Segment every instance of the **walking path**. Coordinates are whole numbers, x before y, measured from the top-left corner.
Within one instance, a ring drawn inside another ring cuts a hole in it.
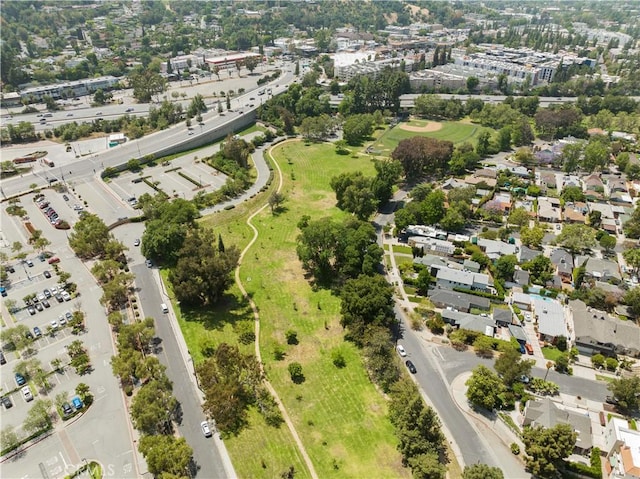
[[[260,349],[260,319],[258,309],[250,295],[247,292],[240,278],[240,268],[244,257],[253,245],[257,239],[259,234],[257,229],[252,223],[252,219],[267,207],[269,203],[265,203],[249,216],[246,222],[248,226],[252,229],[254,234],[251,240],[241,253],[238,265],[235,271],[235,280],[243,296],[249,303],[252,309],[255,321],[255,354],[262,370],[263,367]],[[274,398],[293,437],[312,478],[317,479],[319,478],[304,445],[301,440],[289,415],[276,391],[271,384],[265,374],[264,382],[269,392]],[[280,192],[283,185],[283,178],[281,170],[278,163],[272,158],[278,174],[279,182],[276,192]]]

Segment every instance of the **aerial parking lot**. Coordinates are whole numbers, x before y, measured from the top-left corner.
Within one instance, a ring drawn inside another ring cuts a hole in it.
[[[146,193],[153,195],[158,192],[151,185],[171,197],[181,197],[188,200],[192,199],[199,191],[210,192],[220,189],[226,181],[227,176],[198,159],[210,153],[202,150],[195,154],[189,154],[155,166],[147,167],[136,173],[127,171],[109,180],[107,184],[114,194],[125,202],[129,202],[129,198],[137,198]]]

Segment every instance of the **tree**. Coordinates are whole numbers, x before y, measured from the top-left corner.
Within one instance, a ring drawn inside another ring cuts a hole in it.
[[[1,430],[0,437],[0,447],[3,451],[12,450],[19,445],[19,440],[13,426],[8,426]]]
[[[608,253],[611,253],[615,247],[617,243],[616,237],[608,234],[603,234],[605,235],[602,235],[599,241],[600,246]]]
[[[634,318],[640,318],[640,287],[635,287],[635,288],[628,290],[625,294],[623,298],[624,303],[627,305],[630,313]]]
[[[465,218],[460,212],[458,208],[449,208],[446,212],[444,216],[439,222],[440,226],[446,231],[451,232],[459,232],[463,230],[466,224]]]
[[[164,381],[152,380],[141,387],[134,397],[131,406],[130,414],[134,425],[138,430],[144,434],[169,434],[172,430],[170,421],[178,403],[171,393],[172,389],[167,379]]]
[[[344,173],[331,179],[331,187],[336,192],[337,204],[338,208],[355,214],[358,219],[365,220],[369,218],[377,209],[378,202],[371,188],[371,179],[363,176],[361,172],[354,172],[352,173]]]
[[[260,57],[256,56],[254,57],[247,57],[244,62],[244,66],[250,71],[251,75],[253,72],[260,63]]]
[[[556,358],[554,366],[556,371],[560,373],[565,373],[569,372],[569,356],[567,353],[563,353]]]
[[[517,257],[514,255],[506,255],[501,257],[496,261],[495,266],[498,278],[506,281],[510,281],[513,279],[513,275],[515,271],[515,267],[518,263]]]
[[[563,190],[560,196],[568,203],[583,202],[585,201],[585,195],[580,186],[566,186]]]
[[[86,259],[100,257],[105,253],[107,244],[113,237],[104,221],[94,214],[85,214],[74,226],[73,231],[69,236],[69,245],[80,258]]]
[[[471,92],[475,91],[479,83],[479,79],[477,77],[471,76],[467,78],[466,85],[468,91]]]
[[[564,465],[564,459],[568,457],[573,451],[577,437],[577,433],[573,432],[572,427],[567,424],[559,424],[551,428],[546,428],[539,426],[532,428],[525,428],[523,432],[523,441],[525,445],[526,459],[527,470],[539,478],[550,479],[555,478]]]
[[[140,439],[138,449],[144,456],[150,472],[156,477],[186,477],[190,476],[188,469],[192,459],[193,451],[184,438],[179,438],[169,435],[143,435]]]
[[[372,325],[390,327],[396,319],[393,310],[393,289],[380,274],[370,277],[362,275],[357,278],[346,281],[340,294],[341,300],[341,325],[349,331],[349,338],[357,344],[361,346],[366,328]]]
[[[574,256],[595,246],[595,233],[593,229],[583,224],[565,224],[560,234],[557,238],[557,242],[565,248]]]
[[[225,248],[224,252],[218,251],[214,235],[211,230],[200,231],[199,229],[191,229],[181,248],[178,252],[176,265],[170,272],[168,276],[178,300],[186,304],[197,305],[211,305],[216,303],[221,296],[234,282],[231,274],[238,264],[240,253],[235,246]]]
[[[272,215],[277,211],[279,210],[281,204],[284,202],[285,198],[281,193],[277,192],[273,192],[270,196],[268,200],[268,203],[270,207]]]
[[[625,222],[623,227],[626,237],[636,239],[640,238],[640,206],[636,206],[629,220]]]
[[[640,377],[634,376],[628,378],[621,378],[612,380],[607,386],[615,398],[618,402],[618,406],[621,410],[629,413],[638,411],[640,404]]]
[[[347,118],[343,125],[343,137],[349,145],[358,145],[373,133],[374,122],[372,114],[358,114],[356,115],[352,115]]]
[[[601,354],[596,354],[591,357],[592,366],[593,365],[595,369],[600,369],[604,367],[606,360],[606,358]]]
[[[543,228],[538,225],[534,225],[534,226],[530,228],[527,226],[522,227],[520,231],[520,238],[523,244],[529,247],[539,248],[544,238],[545,232]]]
[[[445,479],[447,470],[446,466],[442,464],[437,454],[431,453],[423,453],[411,457],[408,462],[411,469],[413,479]]]
[[[92,101],[98,105],[104,105],[106,102],[111,100],[113,96],[111,92],[107,92],[105,93],[103,89],[98,89],[95,93]]]
[[[631,273],[637,277],[640,273],[640,248],[631,248],[626,250],[622,254],[627,264],[627,266],[631,268]]]
[[[294,383],[298,383],[304,381],[304,376],[302,366],[299,362],[293,362],[288,365],[288,370],[291,379]]]
[[[524,226],[528,226],[531,217],[529,213],[526,209],[520,207],[512,210],[509,215],[508,219],[508,223],[521,227]]]
[[[462,479],[504,479],[503,473],[500,469],[496,467],[492,467],[485,464],[475,464],[470,466],[466,466],[463,472]]]
[[[51,410],[53,403],[50,399],[36,399],[34,402],[23,423],[23,428],[27,433],[31,434],[48,429],[52,426]]]
[[[584,146],[582,142],[575,143],[569,143],[563,147],[561,156],[562,162],[562,168],[565,173],[572,173],[578,170],[580,164],[580,160],[583,152]]]
[[[609,164],[609,148],[601,141],[592,139],[587,145],[584,150],[584,156],[582,164],[583,168],[588,172],[592,172],[597,169],[603,169]]]
[[[417,136],[400,141],[392,153],[392,158],[398,161],[402,164],[406,179],[412,182],[418,179],[427,171],[431,174],[444,171],[448,168],[448,163],[452,156],[453,150],[453,143],[449,141],[444,141],[426,137]]]
[[[522,356],[518,350],[514,348],[507,348],[494,363],[494,368],[500,376],[507,387],[510,388],[523,376],[529,376],[533,365],[535,364],[535,360],[523,360]]]
[[[133,90],[133,95],[139,102],[144,103],[150,102],[153,96],[163,92],[166,86],[166,80],[158,73],[148,68],[140,67],[136,67],[129,75],[129,83]]]
[[[416,279],[415,284],[418,294],[427,297],[428,291],[430,284],[433,280],[428,268],[425,267],[420,270]]]
[[[602,213],[597,210],[593,210],[589,212],[588,217],[588,224],[592,227],[598,230],[601,226],[602,220]]]
[[[491,411],[501,404],[499,396],[504,391],[504,386],[498,375],[482,364],[473,369],[472,376],[465,382],[468,388],[466,395],[470,403],[475,407],[483,408]]]

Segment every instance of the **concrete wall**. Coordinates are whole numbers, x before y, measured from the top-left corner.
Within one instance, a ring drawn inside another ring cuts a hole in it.
[[[180,142],[165,148],[155,151],[151,154],[154,160],[170,155],[208,145],[223,139],[228,135],[242,130],[252,125],[256,122],[257,116],[256,110],[249,110],[242,115],[229,121],[217,128],[202,134],[195,134]],[[127,165],[126,162],[109,168],[110,171],[123,171],[127,169]],[[144,158],[139,157],[137,158],[141,163],[145,163]],[[197,123],[193,128],[197,132],[198,127]],[[106,176],[103,171],[100,175],[104,178]],[[228,115],[235,113],[226,113]]]

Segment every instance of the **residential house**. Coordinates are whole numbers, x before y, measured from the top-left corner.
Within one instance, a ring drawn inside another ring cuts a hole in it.
[[[557,188],[557,181],[556,174],[552,172],[543,172],[540,176],[540,184],[541,186],[545,186],[547,188]]]
[[[561,212],[559,200],[555,198],[545,197],[538,197],[538,218],[542,221],[554,223],[562,221]]]
[[[502,327],[507,327],[512,324],[513,318],[513,314],[511,310],[507,309],[495,308],[493,311],[492,316],[497,326]]]
[[[563,190],[568,187],[580,187],[582,190],[582,185],[579,177],[575,175],[566,175],[562,177]]]
[[[455,327],[480,332],[488,336],[493,337],[495,333],[495,324],[492,318],[455,311],[444,309],[441,314],[443,321]]]
[[[569,203],[565,204],[564,215],[564,223],[586,223],[586,215],[588,212],[588,208],[586,203],[580,202],[573,203]]]
[[[634,322],[621,320],[602,311],[589,307],[583,302],[579,300],[571,300],[569,306],[573,317],[575,345],[581,354],[590,355],[599,353],[608,356],[613,356],[620,354],[636,357],[640,356],[640,328]]]
[[[640,432],[631,428],[627,420],[616,416],[611,416],[607,424],[605,432],[605,446],[606,459],[602,461],[604,466],[605,475],[605,479],[640,479]]]
[[[463,182],[454,178],[449,178],[451,179],[448,179],[442,184],[441,189],[445,191],[449,191],[455,189],[463,187],[464,187],[468,186]]]
[[[585,269],[585,278],[593,278],[597,280],[608,281],[612,280],[619,283],[622,279],[619,269],[619,265],[615,262],[603,259],[586,256],[578,256],[576,259],[575,265],[579,267],[584,265]]]
[[[534,250],[526,246],[522,245],[518,253],[518,260],[521,264],[526,262],[540,255],[541,253],[540,251]]]
[[[573,259],[570,253],[563,249],[555,249],[551,254],[550,258],[552,264],[556,267],[556,271],[557,275],[561,277],[563,283],[571,283],[573,278],[572,275],[574,266]]]
[[[601,220],[601,229],[602,229],[608,233],[614,235],[616,235],[617,231],[617,227],[616,220],[608,218],[606,218]]]
[[[506,215],[510,212],[511,206],[511,195],[508,193],[495,194],[494,198],[485,203],[482,207],[486,210],[492,211],[496,211]]]
[[[511,337],[515,338],[521,346],[521,347],[528,343],[528,339],[526,333],[523,327],[519,325],[515,324],[510,324],[507,326]]]
[[[609,180],[608,184],[609,190],[609,198],[611,202],[628,204],[632,204],[633,202],[628,190],[625,179],[621,178],[614,177]]]
[[[490,310],[490,301],[486,298],[446,289],[438,288],[430,289],[428,294],[431,301],[435,306],[444,309],[449,308],[463,312],[469,312],[472,308],[477,309],[486,310]]]
[[[604,197],[604,185],[601,178],[599,174],[593,173],[582,180],[585,186],[585,194],[588,200],[602,200]]]
[[[522,286],[528,286],[530,282],[530,275],[529,271],[523,270],[515,270],[514,272],[513,279],[516,284]]]
[[[426,266],[429,270],[431,275],[434,276],[437,274],[438,268],[443,267],[447,267],[448,263],[447,259],[443,257],[429,254],[425,254],[424,256],[415,257],[413,260],[413,264],[418,264]]]
[[[480,264],[474,261],[467,259],[463,262],[463,269],[471,272],[478,273],[480,272],[481,266]]]
[[[496,179],[497,177],[497,171],[496,169],[486,168],[483,168],[475,170],[474,175],[477,177],[489,178]]]
[[[524,293],[516,292],[512,292],[511,304],[518,307],[519,309],[524,310],[530,311],[532,307],[532,298],[528,294]]]
[[[566,322],[563,308],[557,301],[553,300],[538,298],[533,298],[532,302],[533,306],[534,315],[537,321],[539,334],[541,340],[554,343],[559,336],[563,336],[568,339]]]
[[[418,225],[410,225],[406,227],[405,232],[409,236],[420,236],[445,240],[447,239],[447,232],[440,230],[430,226]]]
[[[501,241],[493,240],[482,238],[477,238],[477,244],[485,253],[492,261],[498,259],[503,256],[508,255],[515,255],[518,249],[515,245],[507,243]]]
[[[494,291],[491,280],[488,275],[480,273],[475,273],[464,271],[460,271],[447,267],[439,269],[436,278],[436,285],[446,289],[463,288],[490,293]]]
[[[471,174],[464,178],[464,182],[468,185],[476,186],[481,185],[485,185],[490,188],[494,188],[498,181],[494,178],[492,178],[477,176],[475,174]]]
[[[451,256],[456,249],[452,242],[421,236],[410,236],[407,241],[408,245],[422,250],[423,253],[428,253],[443,256]]]
[[[588,454],[593,445],[592,438],[591,420],[588,414],[574,412],[567,409],[563,409],[548,397],[540,400],[529,400],[526,405],[523,422],[523,426],[530,426],[532,427],[541,426],[545,428],[552,428],[559,424],[568,424],[577,434],[574,452],[584,455]]]
[[[597,203],[588,201],[588,205],[589,211],[600,211],[602,219],[615,219],[614,212],[611,205],[603,203]]]

